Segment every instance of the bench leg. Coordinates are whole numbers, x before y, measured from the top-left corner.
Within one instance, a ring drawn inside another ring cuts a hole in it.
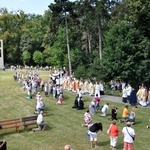
[[[19,127],[16,127],[16,132],[20,133],[19,132]]]
[[[25,126],[24,128],[28,133],[28,126]]]

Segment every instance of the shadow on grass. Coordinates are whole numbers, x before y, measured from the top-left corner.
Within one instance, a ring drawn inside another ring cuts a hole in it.
[[[46,125],[48,126],[44,129],[47,130],[51,130],[55,127],[53,127],[49,125]]]
[[[105,146],[110,144],[110,141],[108,139],[107,141],[99,142],[98,143],[99,146]]]
[[[5,130],[4,132],[4,129],[2,133],[0,133],[0,136],[1,138],[11,134],[18,134],[22,132],[22,128],[19,132],[19,133],[14,130],[15,131],[11,130],[13,131]],[[5,133],[5,131],[6,131],[6,132]]]
[[[141,121],[136,121],[134,125],[133,123],[133,126],[139,124],[144,123]]]
[[[118,145],[117,143],[117,150],[122,150],[123,148],[124,143],[123,145],[123,143],[119,143]]]
[[[106,147],[104,146],[110,145],[110,141],[108,139],[107,141],[99,142],[98,141],[98,145],[101,147],[102,146]],[[117,150],[122,150],[123,146],[123,143],[119,143],[121,144],[117,144]]]

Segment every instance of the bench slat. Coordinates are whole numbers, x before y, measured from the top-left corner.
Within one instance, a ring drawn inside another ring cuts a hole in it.
[[[19,124],[21,122],[19,121],[15,122],[10,122],[0,123],[0,126],[4,126],[10,124]]]
[[[33,120],[37,120],[37,116],[29,116],[31,117],[26,117],[22,118],[22,122],[30,121]]]
[[[12,119],[0,121],[0,124],[2,124],[6,122],[20,122],[20,118],[15,118],[17,119]]]
[[[21,125],[17,124],[19,125],[12,125],[2,126],[2,130],[3,129],[16,128],[18,128],[22,125],[20,124]]]

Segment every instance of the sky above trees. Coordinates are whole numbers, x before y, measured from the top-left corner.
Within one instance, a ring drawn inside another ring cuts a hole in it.
[[[0,6],[1,8],[5,7],[6,8],[10,11],[14,11],[21,10],[25,12],[25,13],[38,14],[43,15],[45,10],[49,9],[48,8],[48,6],[50,3],[54,3],[54,0],[0,0]]]

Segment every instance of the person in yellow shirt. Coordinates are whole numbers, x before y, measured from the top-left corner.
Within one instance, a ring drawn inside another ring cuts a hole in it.
[[[128,111],[129,106],[127,104],[123,110],[122,117],[124,119],[119,120],[119,122],[126,122],[128,120],[129,116],[129,109]]]

